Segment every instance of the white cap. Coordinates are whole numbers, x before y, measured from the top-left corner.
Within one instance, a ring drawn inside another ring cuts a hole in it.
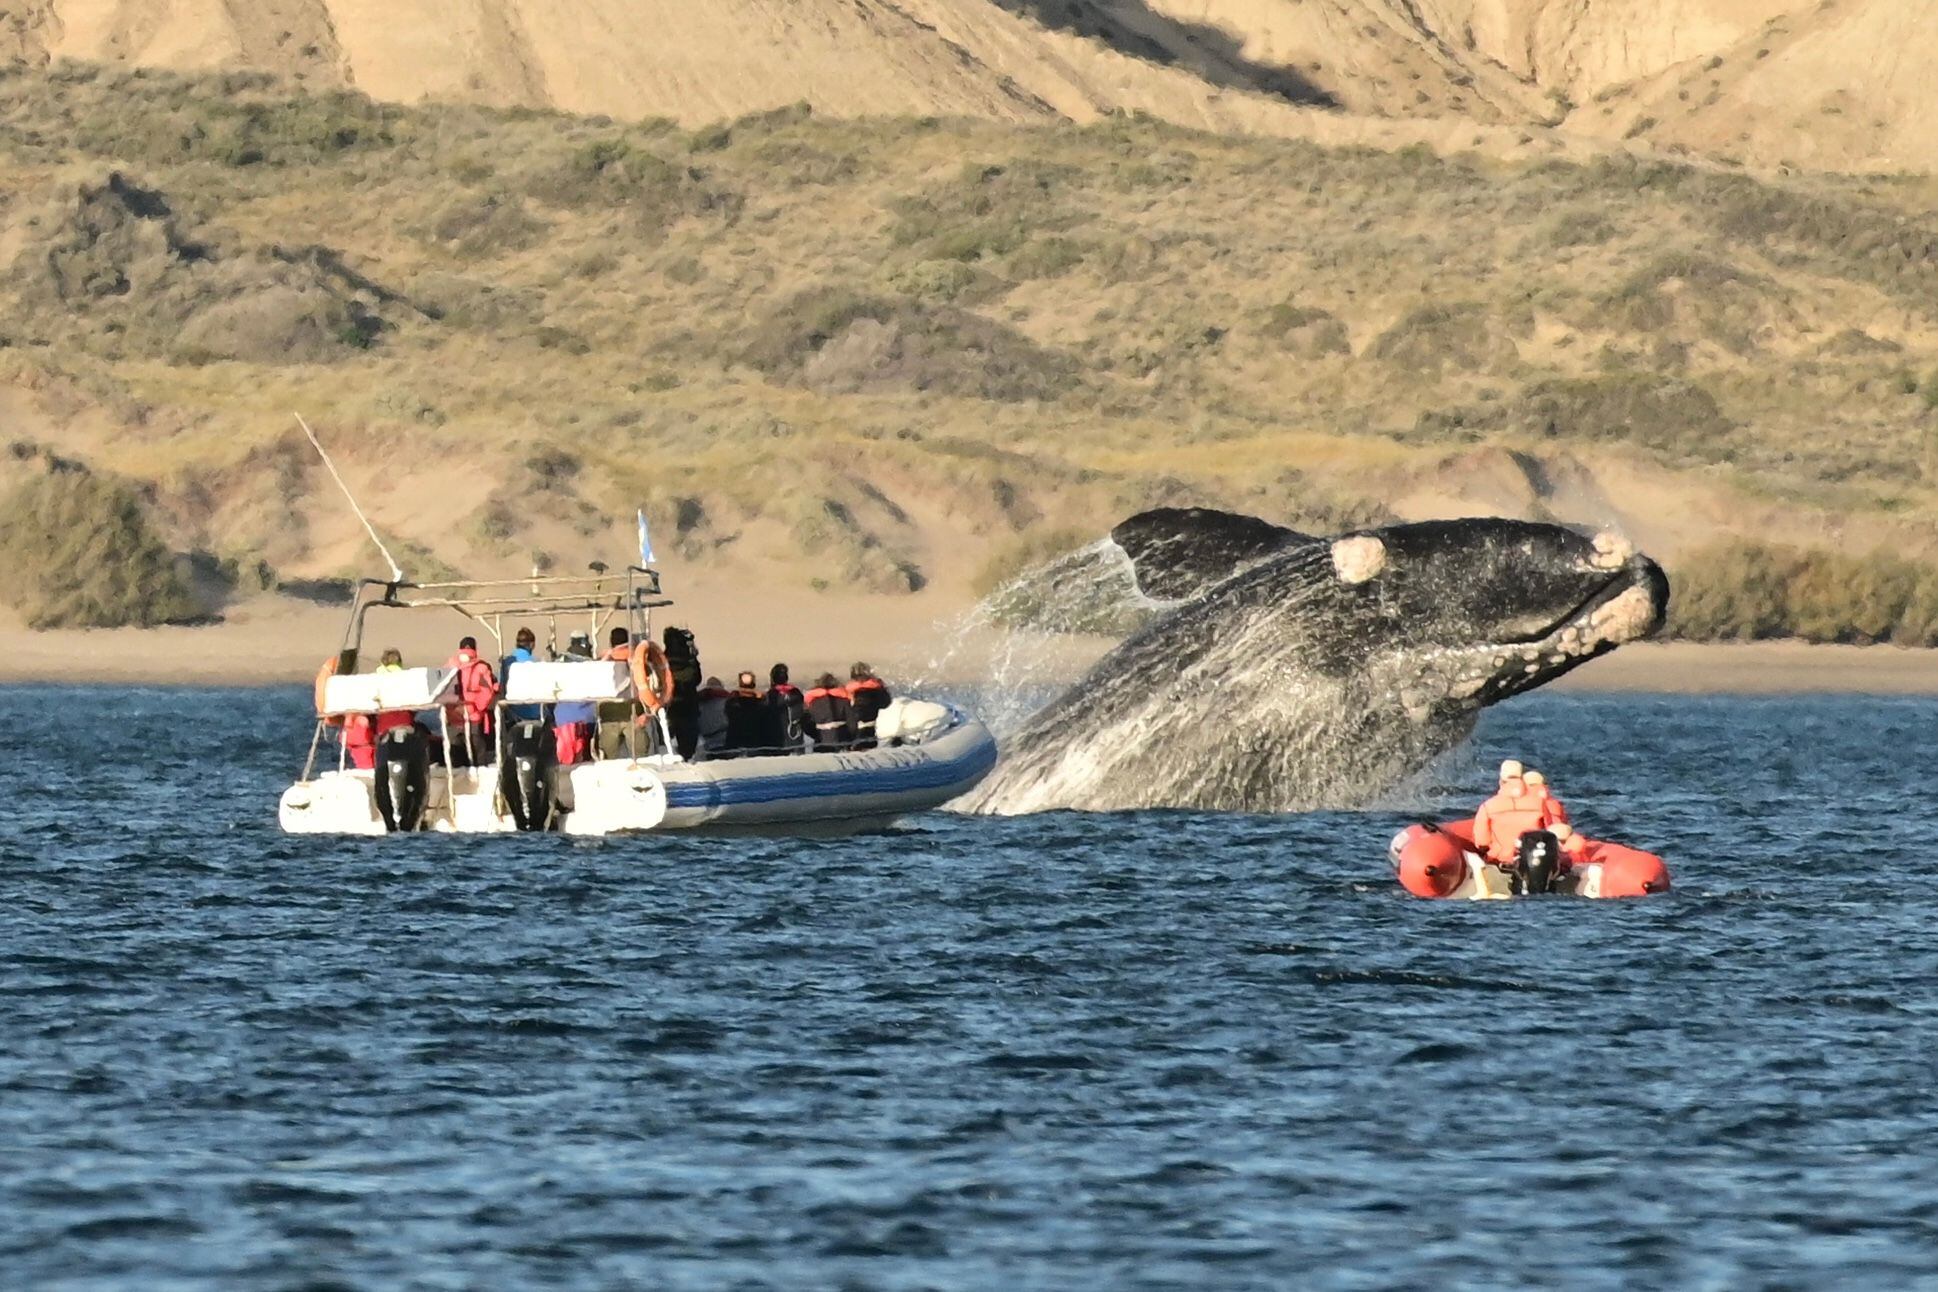
[[[1545,775],[1538,770],[1528,769],[1524,774],[1523,778],[1526,783],[1532,785],[1543,785],[1547,783]]]
[[[1499,776],[1501,780],[1521,777],[1523,773],[1523,766],[1520,761],[1513,759],[1508,759],[1501,762]]]

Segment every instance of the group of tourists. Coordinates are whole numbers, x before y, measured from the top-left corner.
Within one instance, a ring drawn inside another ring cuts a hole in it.
[[[697,717],[700,746],[714,757],[730,758],[755,754],[792,754],[874,748],[877,744],[877,719],[891,699],[889,690],[865,662],[853,664],[845,684],[830,673],[822,673],[810,689],[803,691],[792,682],[787,664],[775,664],[769,671],[769,685],[764,692],[758,688],[754,672],[739,672],[734,689],[727,689],[717,677],[708,677],[698,695]]]
[[[1525,767],[1519,760],[1509,759],[1500,764],[1498,790],[1482,804],[1474,819],[1474,844],[1496,865],[1510,867],[1520,864],[1525,841],[1545,833],[1552,838],[1564,870],[1587,862],[1588,843],[1572,828],[1567,810],[1551,790],[1543,772]]]
[[[688,761],[875,748],[878,717],[891,701],[889,689],[865,662],[854,663],[845,682],[826,672],[805,692],[791,682],[787,664],[774,664],[765,690],[758,688],[754,672],[740,672],[732,689],[702,671],[693,633],[680,627],[665,628],[661,643],[635,639],[626,627],[613,628],[605,651],[596,655],[588,632],[573,633],[564,652],[550,652],[556,662],[608,661],[633,665],[635,653],[646,652],[647,676],[655,681],[654,695],[630,699],[503,706],[506,722],[549,724],[558,764],[570,766],[593,759],[644,757],[670,750]],[[458,675],[455,690],[443,711],[452,766],[480,766],[494,761],[501,682],[519,664],[539,661],[534,631],[521,627],[496,671],[480,654],[475,636],[463,637],[445,667]],[[361,769],[374,766],[376,744],[389,732],[417,721],[412,711],[395,711],[346,718],[342,740],[350,762]],[[388,648],[378,671],[402,671],[402,653]]]

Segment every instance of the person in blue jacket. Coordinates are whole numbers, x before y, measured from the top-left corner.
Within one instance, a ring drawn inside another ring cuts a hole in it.
[[[508,689],[510,684],[510,673],[513,666],[519,663],[535,662],[535,633],[528,627],[520,627],[515,636],[515,649],[501,660],[499,675],[501,681]],[[536,704],[508,706],[506,712],[510,722],[544,721],[544,706]]]

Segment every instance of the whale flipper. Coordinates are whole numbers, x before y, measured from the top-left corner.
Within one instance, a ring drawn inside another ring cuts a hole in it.
[[[1185,600],[1264,559],[1298,545],[1320,541],[1309,535],[1254,517],[1204,508],[1161,508],[1140,513],[1121,522],[1111,532],[1111,539],[1128,555],[1141,593],[1155,601]]]

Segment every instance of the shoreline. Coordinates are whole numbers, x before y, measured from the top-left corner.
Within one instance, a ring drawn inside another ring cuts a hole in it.
[[[923,597],[848,598],[833,615],[826,604],[783,594],[751,601],[683,602],[682,612],[662,620],[694,626],[707,671],[728,678],[738,669],[754,669],[764,685],[768,663],[778,656],[792,664],[796,682],[830,670],[845,678],[848,661],[867,659],[888,679],[971,682],[990,677],[996,663],[1021,659],[1029,685],[1074,681],[1109,644],[1101,639],[1022,639],[970,629],[959,603]],[[0,623],[0,684],[306,687],[343,632],[344,610],[267,597],[237,607],[219,624],[197,627],[33,632],[15,623]],[[1938,649],[1774,643],[1640,643],[1624,647],[1550,684],[1556,690],[1583,693],[1938,696]],[[411,616],[372,615],[366,647],[397,644],[413,662],[442,661],[461,634],[478,630],[455,613]],[[777,652],[772,624],[789,624],[783,649]]]

